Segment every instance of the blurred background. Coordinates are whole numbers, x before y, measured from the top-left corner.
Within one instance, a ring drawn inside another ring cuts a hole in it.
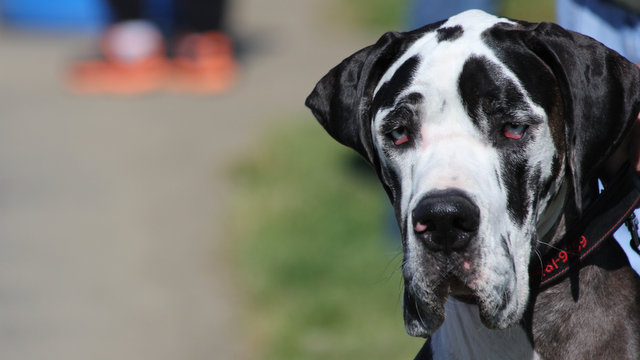
[[[0,359],[409,359],[423,343],[404,334],[401,307],[401,253],[382,189],[367,167],[326,135],[303,105],[305,98],[322,75],[348,55],[373,42],[386,30],[405,30],[412,26],[410,2],[385,0],[228,0],[226,14],[226,33],[233,43],[235,71],[233,84],[212,93],[161,86],[126,94],[77,87],[74,78],[78,63],[100,54],[100,40],[112,18],[108,5],[100,0],[2,0],[0,38]],[[498,5],[497,13],[528,20],[553,20],[552,1],[508,0]],[[162,33],[167,33],[168,0],[159,0],[150,7]]]

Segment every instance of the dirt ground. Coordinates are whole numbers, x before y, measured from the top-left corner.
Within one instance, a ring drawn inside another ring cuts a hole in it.
[[[226,250],[225,219],[230,200],[226,192],[225,167],[245,151],[272,122],[291,114],[306,114],[302,102],[320,76],[345,56],[372,41],[330,27],[328,1],[246,0],[232,2],[233,27],[240,41],[243,60],[240,83],[232,93],[213,97],[198,97],[161,93],[130,99],[74,96],[63,89],[64,72],[71,60],[92,50],[95,40],[85,35],[48,35],[0,30],[0,359],[93,359],[246,359],[253,350],[242,334],[242,296],[234,281],[233,265]]]

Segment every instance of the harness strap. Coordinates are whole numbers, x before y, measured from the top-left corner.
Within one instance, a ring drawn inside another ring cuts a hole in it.
[[[609,238],[626,221],[632,235],[632,245],[635,241],[636,247],[632,246],[636,249],[640,246],[640,240],[637,233],[637,220],[633,229],[634,216],[632,220],[633,210],[640,206],[640,182],[635,173],[627,166],[620,174],[596,199],[586,210],[581,218],[575,226],[569,229],[560,245],[549,252],[531,272],[531,280],[539,290],[563,278],[571,267],[583,260],[590,254],[605,240]]]

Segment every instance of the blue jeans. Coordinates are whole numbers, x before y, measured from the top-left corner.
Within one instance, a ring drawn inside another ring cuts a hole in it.
[[[559,25],[571,30],[590,36],[616,51],[634,63],[640,62],[640,14],[636,14],[607,2],[599,0],[556,0],[556,14]]]

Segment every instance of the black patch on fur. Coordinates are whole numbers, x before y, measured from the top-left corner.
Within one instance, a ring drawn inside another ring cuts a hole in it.
[[[468,114],[476,126],[488,136],[492,137],[491,130],[500,134],[505,123],[511,121],[519,113],[525,113],[528,108],[524,96],[515,83],[509,78],[505,76],[499,66],[488,59],[480,56],[473,56],[466,61],[458,81],[458,90]],[[502,140],[502,135],[496,138]],[[487,124],[482,123],[486,120]]]
[[[417,55],[408,59],[399,67],[390,80],[384,83],[376,94],[372,102],[372,110],[371,114],[375,114],[379,109],[393,106],[397,97],[410,85],[414,76],[417,67],[419,63],[419,58]]]
[[[509,24],[498,24],[485,31],[482,35],[483,39],[494,51],[501,63],[507,66],[516,76],[533,101],[543,107],[547,114],[551,113],[556,101],[555,97],[556,95],[555,91],[551,91],[556,81],[553,75],[547,66],[527,48],[523,46],[518,38],[519,33],[512,31],[513,26]]]
[[[459,25],[455,25],[457,26],[440,28],[437,31],[437,36],[438,42],[447,41],[453,41],[461,37],[463,33],[463,28]]]
[[[532,205],[533,209],[538,208],[538,204],[541,197],[545,189],[539,190],[546,185],[540,185],[542,174],[541,166],[538,165],[530,172],[529,177],[529,186],[532,186],[532,184],[536,184],[538,187],[538,191],[534,192],[539,196],[534,196],[532,200]]]
[[[406,102],[408,104],[413,105],[417,105],[421,103],[424,99],[424,97],[421,93],[415,92],[407,95],[402,101]]]
[[[520,156],[509,154],[503,151],[502,155],[503,169],[501,176],[506,188],[507,196],[507,209],[511,218],[520,226],[522,226],[526,217],[530,200],[527,191],[528,187],[527,174],[528,167],[526,161],[517,158]]]
[[[561,169],[561,160],[559,154],[554,154],[552,161],[551,171],[551,175],[541,184],[541,189],[538,196],[539,198],[543,198],[547,196],[552,186],[556,180],[558,180],[560,174],[559,173]]]

